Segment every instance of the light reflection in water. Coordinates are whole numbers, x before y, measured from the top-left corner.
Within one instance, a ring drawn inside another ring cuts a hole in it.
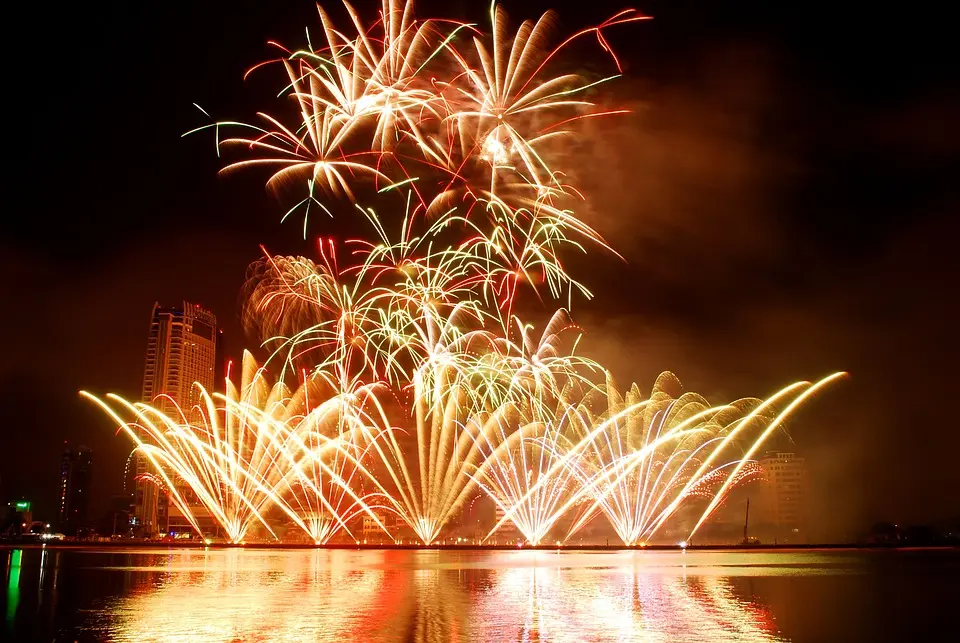
[[[716,576],[686,578],[681,574],[648,573],[641,569],[551,569],[528,567],[507,570],[492,591],[482,598],[478,610],[487,626],[485,640],[524,640],[583,641],[583,633],[590,633],[605,640],[644,641],[702,640],[719,641],[779,641],[764,609],[747,600],[736,598],[729,578]],[[525,613],[523,628],[518,634],[510,631],[510,614]]]
[[[764,605],[735,587],[730,567],[719,567],[708,558],[668,553],[595,554],[538,552],[334,551],[315,550],[295,551],[209,550],[150,556],[148,564],[126,567],[137,571],[129,593],[104,601],[104,632],[115,641],[337,641],[370,640],[434,642],[447,641],[526,641],[638,640],[781,641]],[[762,562],[753,554],[751,574],[784,571],[783,567],[753,567]],[[736,554],[725,554],[725,562],[737,569]]]
[[[22,550],[17,549],[11,551],[7,567],[6,603],[7,607],[5,622],[5,628],[11,628],[16,615],[19,602],[20,588],[19,590],[22,555]]]
[[[221,550],[5,548],[0,544],[0,641],[332,641],[339,643],[358,641],[719,641],[866,642],[940,640],[943,632],[955,628],[956,578],[960,576],[960,549],[912,550],[707,551],[667,552],[397,551]]]

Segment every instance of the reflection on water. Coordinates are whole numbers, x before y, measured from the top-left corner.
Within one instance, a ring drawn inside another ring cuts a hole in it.
[[[16,550],[11,552],[10,561],[7,567],[7,573],[8,579],[6,597],[7,604],[6,615],[6,620],[7,624],[12,624],[15,617],[17,608],[19,603],[19,585],[22,554],[22,550]]]
[[[804,637],[804,598],[870,586],[858,580],[877,570],[862,555],[837,552],[623,552],[615,553],[272,550],[99,550],[0,550],[0,562],[6,557],[5,633],[19,639],[143,641],[578,641],[778,641]],[[958,569],[955,555],[948,560],[948,569]],[[830,611],[820,610],[820,617],[830,619]]]

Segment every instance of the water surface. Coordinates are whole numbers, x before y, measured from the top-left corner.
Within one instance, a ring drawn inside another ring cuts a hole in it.
[[[0,549],[0,563],[5,569],[5,591],[0,591],[1,640],[170,642],[301,641],[898,641],[927,640],[954,628],[960,571],[960,551],[634,551],[612,552],[349,550],[132,549],[86,550],[48,548],[44,549]]]

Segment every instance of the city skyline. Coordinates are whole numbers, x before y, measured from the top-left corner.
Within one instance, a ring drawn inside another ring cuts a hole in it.
[[[143,393],[142,400],[148,403],[154,399],[149,397],[149,390],[154,386],[149,383],[154,377],[159,375],[162,370],[156,371],[151,367],[151,357],[156,351],[155,340],[158,328],[158,318],[165,318],[169,327],[171,321],[181,326],[184,322],[184,310],[188,311],[187,317],[198,316],[205,321],[200,326],[210,324],[210,332],[203,331],[203,337],[214,333],[222,335],[222,329],[216,328],[216,316],[211,312],[206,311],[201,305],[189,303],[185,301],[182,307],[163,307],[155,302],[152,307],[150,330],[146,355],[146,365],[143,371],[142,385]],[[772,532],[769,528],[762,533],[768,536],[767,541],[772,542],[775,538],[774,533],[787,534],[780,524],[777,498],[780,492],[780,481],[777,473],[770,472],[772,465],[778,462],[778,457],[784,456],[796,459],[803,468],[806,476],[806,467],[803,456],[797,459],[795,453],[783,453],[783,448],[773,448],[767,450],[763,456],[758,458],[758,463],[765,469],[765,478],[757,485],[752,486],[747,490],[748,496],[752,488],[754,493],[759,493],[761,498],[760,502],[767,504],[754,505],[753,512],[762,512],[762,516],[769,516],[771,525],[776,525],[776,529]],[[164,390],[171,385],[177,389],[177,393],[182,396],[184,389],[187,393],[190,405],[198,403],[195,386],[180,387],[187,380],[198,381],[210,390],[222,390],[224,382],[214,378],[215,373],[206,362],[202,369],[203,377],[169,380],[164,385],[157,385],[160,389],[159,394],[160,408],[167,412],[171,412],[176,408],[169,405],[170,400],[166,400],[164,396]],[[100,516],[109,499],[93,497],[94,511],[98,512],[95,516],[88,512],[82,523],[88,527],[94,527],[94,519]],[[226,362],[233,361],[232,357],[223,355],[219,350],[223,347],[215,341],[216,349],[216,363],[221,371],[225,371]],[[508,522],[498,531],[500,540],[507,536],[521,537],[515,526]],[[871,525],[862,524],[850,531],[849,539],[863,539]],[[204,520],[204,529],[210,529],[211,534],[219,532],[217,527],[208,516]],[[169,528],[176,528],[177,532],[192,531],[188,523],[184,522]],[[365,534],[373,533],[373,528],[367,524],[368,520],[364,519],[360,531]],[[813,534],[822,533],[816,526],[818,522],[815,515],[812,520],[804,519],[803,524],[810,523],[815,525]],[[606,536],[606,540],[615,533],[612,528],[600,530]],[[495,514],[497,523],[504,515],[503,509],[497,508]],[[381,530],[374,542],[378,542],[388,537]],[[39,506],[44,507],[47,498],[39,496]],[[108,477],[115,476],[116,471],[102,472]],[[81,446],[81,450],[89,454],[89,447]],[[14,494],[18,499],[28,497],[23,494]],[[31,498],[31,505],[36,506],[37,502],[35,498]],[[453,524],[455,534],[461,525]],[[739,513],[734,513],[734,523],[738,520]],[[135,509],[130,515],[133,517],[139,509]],[[760,517],[755,513],[754,522]],[[203,512],[202,507],[193,507]],[[147,469],[141,465],[142,473]],[[88,477],[85,485],[90,485]],[[723,523],[728,518],[720,518]],[[63,458],[71,452],[66,451]],[[58,523],[62,526],[62,517]],[[406,534],[406,538],[411,538],[410,534]],[[805,482],[809,487],[809,479]],[[149,483],[146,487],[153,487]],[[783,541],[790,542],[782,537]],[[135,533],[141,533],[138,529]],[[909,520],[904,523],[910,524]]]
[[[153,305],[143,368],[142,401],[170,417],[185,412],[188,423],[202,423],[206,420],[197,412],[204,401],[201,391],[224,391],[224,381],[215,377],[215,364],[221,360],[216,316],[199,305],[185,301],[179,306]],[[736,495],[741,497],[705,524],[715,542],[730,541],[729,534],[717,536],[716,527],[739,521],[741,500],[755,494],[761,500],[753,506],[754,535],[758,524],[767,541],[806,543],[808,518],[803,504],[809,484],[804,458],[780,449],[769,450],[755,457],[761,472]],[[190,487],[179,479],[177,493],[193,499],[190,511],[201,524],[200,534],[177,506],[168,504],[165,491],[158,497],[156,470],[136,454],[132,455],[134,492],[129,515],[130,533],[138,537],[177,536],[223,538],[222,528],[196,499]],[[59,531],[72,537],[85,533],[103,533],[102,519],[94,520],[90,512],[91,451],[88,446],[65,447],[61,458]],[[477,529],[500,525],[489,533],[475,534],[462,509],[443,532],[442,543],[463,536],[464,543],[486,541],[493,545],[524,539],[501,505],[490,504],[487,518],[477,518]],[[372,515],[352,518],[358,543],[409,542],[418,537],[396,517],[377,510],[375,520]],[[608,543],[617,534],[613,524],[578,536],[579,542]],[[112,534],[125,534],[127,524],[117,525],[117,495],[111,500]],[[352,542],[354,536],[340,534],[332,543]],[[135,430],[140,439],[151,442],[152,438],[141,430]],[[482,493],[469,503],[472,508],[477,500],[493,500]],[[289,539],[289,524],[286,542],[300,542],[302,538]],[[563,522],[568,525],[576,519],[570,515]],[[391,532],[385,532],[380,524],[390,525]],[[798,484],[800,475],[804,478],[802,487]]]
[[[224,370],[216,316],[201,305],[184,301],[181,306],[166,307],[154,302],[151,312],[142,384],[142,401],[169,415],[187,411],[189,423],[203,422],[203,417],[195,414],[199,405],[205,403],[200,394],[201,389],[223,391],[224,382],[216,377],[217,363]],[[760,529],[769,541],[806,542],[809,517],[803,503],[810,487],[805,459],[792,452],[769,448],[755,459],[763,471],[753,484],[748,484],[742,496],[759,495],[760,501],[754,505],[753,521],[766,527]],[[89,495],[91,454],[89,447],[81,446],[71,450],[66,444],[61,458],[59,530],[75,536],[80,528],[93,530],[94,524],[89,509]],[[166,515],[169,510],[164,497],[158,523],[156,483],[138,478],[155,471],[144,460],[134,457],[135,491],[131,514],[131,533],[140,536],[162,536],[167,533],[200,536],[175,508],[174,513],[179,519]],[[492,520],[478,520],[478,525],[501,524],[489,542],[496,544],[505,539],[509,542],[523,537],[500,506],[493,506]],[[364,543],[390,542],[390,535],[369,517],[363,516],[357,531]],[[201,516],[204,534],[211,537],[223,532],[201,505],[190,507]],[[459,516],[451,522],[446,538],[468,533],[472,528]],[[728,507],[725,515],[709,522],[738,522],[739,508],[731,512]],[[378,513],[379,518],[394,529],[401,526],[394,517]],[[616,531],[610,526],[600,531],[607,544]],[[401,542],[416,539],[411,530],[399,531]],[[152,511],[153,519],[145,523],[155,527],[144,529],[145,515]],[[189,486],[178,487],[180,493],[190,494]],[[143,505],[153,502],[153,509],[145,509]],[[599,542],[595,534],[587,542]],[[115,521],[112,533],[119,533]],[[727,535],[716,542],[730,540]],[[141,437],[149,442],[149,437],[141,433]],[[332,542],[345,541],[342,536]],[[81,479],[75,479],[78,469]]]
[[[809,515],[804,505],[809,483],[805,459],[796,453],[773,449],[757,458],[758,474],[737,488],[706,524],[705,544],[739,544],[731,534],[743,526],[744,544],[809,544]],[[202,535],[188,523],[174,519],[153,531],[146,531],[138,523],[143,510],[136,505],[133,495],[117,494],[110,499],[110,510],[105,514],[95,516],[89,511],[92,451],[83,445],[72,448],[65,443],[61,458],[59,515],[53,526],[33,514],[34,501],[22,498],[7,503],[7,519],[11,511],[24,512],[30,528],[75,538],[110,536],[145,538],[165,538],[169,529],[172,538],[205,539],[223,544],[223,530],[200,505],[190,509],[200,512]],[[437,544],[463,544],[511,545],[524,542],[524,537],[513,521],[506,519],[505,510],[488,495],[478,494],[450,522]],[[373,515],[358,514],[350,520],[356,534],[340,533],[329,542],[333,545],[356,544],[416,544],[419,538],[394,515],[377,509]],[[606,521],[592,521],[590,527],[568,545],[609,545],[618,539],[615,526]],[[303,534],[296,534],[295,526],[282,518],[272,525],[282,535],[278,543],[310,544]],[[869,533],[870,538],[883,536],[876,524]],[[567,527],[578,519],[571,514],[562,521]],[[257,533],[258,542],[269,542],[264,533]],[[860,542],[869,536],[865,531],[857,535]],[[653,541],[642,546],[672,544]],[[10,538],[19,532],[0,533]],[[181,488],[180,493],[189,493],[189,488]],[[747,521],[750,525],[748,542]]]

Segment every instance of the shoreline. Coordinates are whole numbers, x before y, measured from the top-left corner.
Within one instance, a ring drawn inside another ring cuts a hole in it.
[[[690,545],[683,547],[676,545],[653,545],[628,547],[623,545],[547,545],[531,546],[447,544],[430,546],[411,544],[333,544],[319,545],[303,543],[250,543],[246,544],[150,541],[109,541],[103,542],[81,541],[47,543],[0,541],[0,549],[119,549],[197,549],[300,550],[368,550],[465,551],[517,551],[574,552],[711,551],[750,552],[835,550],[880,551],[960,551],[960,545],[940,545],[842,544],[830,543],[814,544]]]

